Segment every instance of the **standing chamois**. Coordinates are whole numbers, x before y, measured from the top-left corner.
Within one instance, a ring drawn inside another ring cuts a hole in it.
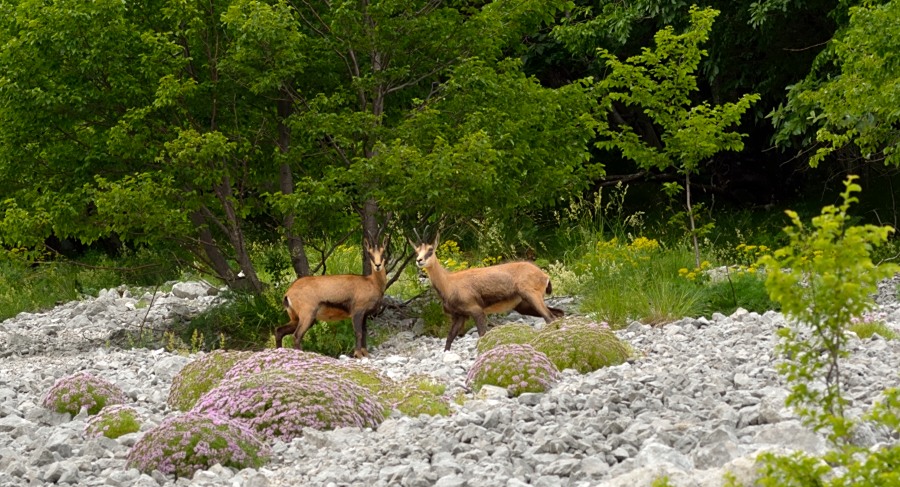
[[[470,317],[474,319],[480,337],[486,333],[486,313],[503,313],[514,310],[524,315],[542,317],[548,323],[564,315],[563,310],[547,307],[543,296],[552,292],[549,276],[531,262],[515,262],[451,272],[443,268],[435,254],[439,241],[439,233],[433,243],[412,244],[417,254],[416,263],[419,268],[425,269],[434,288],[441,299],[444,312],[451,317],[451,326],[444,350],[449,351],[454,340],[459,334],[466,319]]]
[[[282,347],[283,336],[293,333],[294,348],[301,349],[304,335],[316,320],[330,322],[351,318],[356,338],[354,357],[358,358],[367,357],[366,340],[367,330],[366,319],[378,306],[383,296],[386,285],[386,270],[385,241],[371,248],[367,237],[365,244],[366,252],[371,261],[373,272],[369,275],[326,275],[301,277],[292,284],[284,295],[283,304],[290,319],[288,323],[276,329],[276,347]]]

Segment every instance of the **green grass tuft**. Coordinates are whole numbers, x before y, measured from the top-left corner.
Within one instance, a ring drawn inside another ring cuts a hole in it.
[[[877,334],[883,338],[889,340],[898,339],[899,334],[883,322],[862,322],[849,325],[850,332],[851,330],[861,339],[869,339],[875,334]]]

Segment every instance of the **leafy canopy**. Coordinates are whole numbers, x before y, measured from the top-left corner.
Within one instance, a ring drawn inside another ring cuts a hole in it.
[[[691,24],[683,33],[677,35],[672,27],[663,28],[654,37],[655,49],[643,48],[640,54],[621,61],[613,54],[601,48],[600,54],[611,72],[597,87],[606,93],[604,103],[607,110],[614,113],[616,104],[639,108],[659,130],[659,142],[645,140],[631,125],[622,123],[599,128],[603,139],[596,145],[603,149],[618,149],[623,155],[643,168],[677,168],[681,173],[695,172],[700,162],[723,150],[738,151],[743,148],[742,134],[730,131],[731,127],[738,124],[742,115],[760,96],[753,94],[745,94],[736,102],[714,105],[704,101],[697,103],[694,98],[698,89],[695,72],[706,51],[700,47],[708,38],[718,11],[711,9],[700,9],[694,6],[690,10]]]
[[[891,1],[880,5],[864,4],[850,9],[850,25],[831,41],[830,49],[824,54],[838,72],[831,76],[822,76],[815,70],[805,80],[790,87],[787,102],[770,114],[777,129],[775,142],[786,146],[792,139],[814,129],[817,150],[808,162],[815,168],[824,158],[838,150],[855,145],[866,159],[881,160],[887,165],[900,166],[900,108],[900,67],[896,53],[900,51],[900,2]]]

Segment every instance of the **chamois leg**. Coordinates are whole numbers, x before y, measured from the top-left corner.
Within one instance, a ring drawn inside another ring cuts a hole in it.
[[[293,348],[299,350],[303,350],[303,345],[302,343],[304,335],[315,322],[315,314],[311,315],[306,322],[299,324],[294,332],[294,339]]]
[[[292,321],[284,325],[277,328],[275,334],[276,348],[282,348],[283,344],[283,340],[284,336],[291,334],[295,331],[297,327],[297,323]]]
[[[360,312],[353,315],[352,321],[355,335],[356,337],[356,345],[354,353],[354,358],[359,358],[368,357],[368,353],[366,349],[366,313]]]
[[[299,317],[291,308],[287,307],[285,309],[289,317],[289,322],[286,324],[277,328],[275,334],[276,348],[282,348],[284,336],[294,333],[299,323]]]
[[[538,316],[543,318],[547,324],[562,315],[562,311],[554,308],[555,312],[552,312],[545,303],[542,296],[535,297],[526,294],[523,298],[522,303],[515,309],[520,313],[532,316]]]
[[[454,340],[460,332],[467,318],[467,315],[458,315],[456,314],[451,316],[451,324],[450,329],[445,346],[445,351],[449,351]]]
[[[473,315],[479,337],[484,336],[487,331],[487,321],[486,316],[484,312],[480,312]]]

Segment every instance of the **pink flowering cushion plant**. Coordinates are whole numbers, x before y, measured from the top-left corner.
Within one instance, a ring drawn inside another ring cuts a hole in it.
[[[225,379],[216,387],[201,397],[192,411],[223,415],[243,421],[265,438],[277,438],[287,442],[302,435],[302,430],[306,427],[323,430],[347,426],[364,428],[369,427],[375,428],[385,417],[386,405],[375,393],[346,378],[338,371],[325,368],[305,373],[298,369],[273,367],[269,370]]]
[[[166,404],[173,409],[181,411],[189,411],[194,405],[200,396],[217,385],[234,364],[250,356],[253,352],[216,350],[199,357],[184,367],[173,378]]]
[[[336,375],[349,380],[377,394],[387,390],[393,387],[393,381],[376,369],[360,364],[355,361],[343,361],[316,353],[287,348],[275,348],[253,353],[237,363],[225,374],[224,378],[228,379],[268,371],[281,370],[305,376],[319,374]]]
[[[109,438],[114,439],[125,434],[132,433],[139,431],[140,427],[139,415],[136,410],[129,406],[118,404],[104,407],[99,413],[89,418],[85,426],[85,434],[92,437],[105,436]]]
[[[630,356],[629,348],[604,324],[562,321],[554,323],[541,330],[531,343],[535,349],[545,354],[556,366],[559,370],[574,369],[581,373],[587,373],[603,367],[621,364]]]
[[[271,455],[270,449],[252,430],[242,423],[220,415],[190,412],[168,417],[161,424],[150,430],[134,444],[127,457],[127,466],[148,474],[157,469],[164,474],[190,478],[196,471],[207,469],[216,464],[237,469],[258,468],[265,464]]]
[[[60,413],[68,413],[74,416],[78,414],[82,408],[86,408],[89,415],[97,414],[102,408],[108,405],[126,403],[126,397],[123,391],[117,385],[85,372],[75,374],[61,378],[49,389],[42,402],[44,407]]]
[[[512,323],[496,327],[491,329],[477,341],[477,352],[481,354],[500,345],[507,344],[528,344],[536,336],[537,332],[532,326],[526,324],[516,323]]]
[[[477,392],[485,384],[506,388],[511,396],[517,396],[526,392],[544,392],[559,380],[560,373],[546,355],[534,349],[531,345],[515,344],[507,344],[498,346],[485,352],[479,356],[467,374],[467,385]]]
[[[224,373],[223,378],[228,379],[259,373],[290,368],[300,371],[306,371],[322,365],[329,366],[338,365],[342,363],[337,359],[312,352],[303,351],[290,348],[271,348],[245,355]]]

